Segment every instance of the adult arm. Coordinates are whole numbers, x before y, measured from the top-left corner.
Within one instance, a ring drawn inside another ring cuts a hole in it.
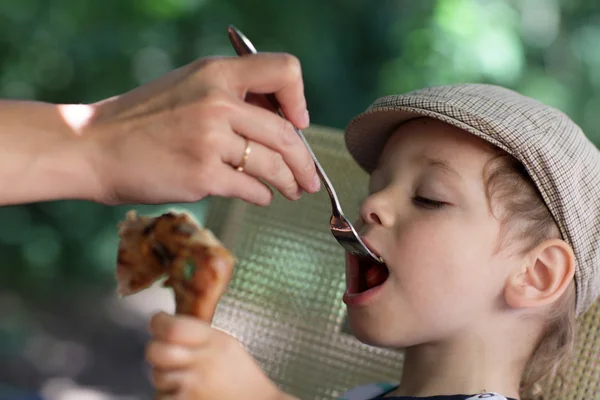
[[[300,66],[297,58],[284,54],[259,54],[245,57],[201,59],[178,69],[154,81],[123,94],[88,105],[60,105],[37,102],[0,100],[0,205],[63,199],[86,199],[106,204],[188,202],[196,201],[210,195],[236,197],[258,205],[268,205],[272,198],[270,185],[292,200],[300,197],[302,191],[315,192],[319,187],[314,165],[307,150],[293,129],[292,124],[303,129],[309,124]],[[250,100],[263,93],[275,93],[289,122],[261,106],[262,102]],[[251,150],[243,172],[234,169],[241,162],[248,138]]]

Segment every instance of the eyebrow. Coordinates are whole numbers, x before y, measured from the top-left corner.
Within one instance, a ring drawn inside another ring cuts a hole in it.
[[[436,158],[427,157],[423,157],[425,162],[428,166],[436,168],[450,175],[454,175],[460,179],[463,177],[445,160]]]

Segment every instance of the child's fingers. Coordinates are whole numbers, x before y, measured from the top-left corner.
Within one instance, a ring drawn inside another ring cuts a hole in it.
[[[182,386],[183,382],[184,370],[176,370],[153,368],[151,374],[151,378],[153,386],[160,392],[167,393],[174,393],[178,391]]]
[[[150,323],[150,330],[156,339],[185,346],[198,346],[206,342],[211,332],[210,325],[195,318],[188,316],[179,315],[174,316],[161,312],[153,316]]]
[[[194,363],[195,360],[194,351],[188,347],[172,344],[162,341],[153,340],[148,346],[146,350],[146,358],[150,364],[157,368],[184,368],[189,366]]]

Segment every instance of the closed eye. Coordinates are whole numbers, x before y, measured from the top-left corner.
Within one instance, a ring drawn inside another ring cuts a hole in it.
[[[415,205],[422,208],[431,209],[436,209],[441,208],[447,205],[448,203],[431,199],[420,196],[415,196],[412,200]]]

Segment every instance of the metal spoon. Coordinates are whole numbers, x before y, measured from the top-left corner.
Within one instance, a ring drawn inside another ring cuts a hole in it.
[[[356,256],[369,258],[378,263],[382,263],[381,258],[376,255],[364,244],[356,230],[349,220],[344,216],[336,193],[330,181],[300,129],[295,128],[296,132],[302,140],[308,149],[316,167],[317,172],[328,193],[331,200],[332,210],[332,216],[330,220],[330,230],[337,241],[350,253]],[[256,49],[246,36],[233,26],[231,24],[228,29],[229,38],[237,54],[240,56],[257,53]],[[282,118],[285,118],[278,101],[273,94],[266,94],[268,100],[274,107]]]

